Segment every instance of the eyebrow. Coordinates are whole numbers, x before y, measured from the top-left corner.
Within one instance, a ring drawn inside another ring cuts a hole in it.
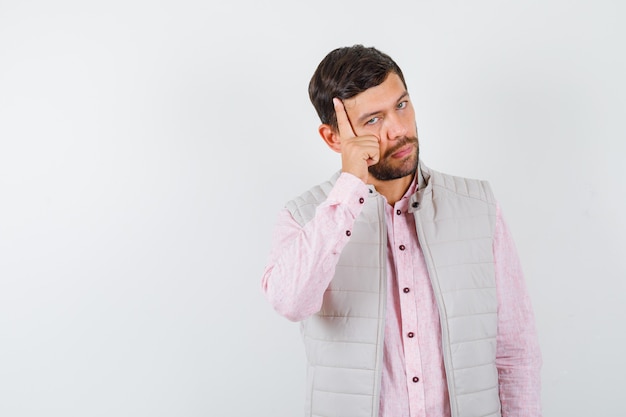
[[[382,113],[382,110],[378,110],[376,111],[370,112],[363,115],[358,118],[357,121],[358,124],[361,124],[367,120],[369,120],[371,117],[376,115]],[[396,104],[397,103],[401,102],[404,98],[408,97],[408,91],[406,91],[396,100]]]

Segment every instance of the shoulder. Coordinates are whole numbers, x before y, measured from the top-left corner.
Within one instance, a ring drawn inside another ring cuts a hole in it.
[[[318,204],[325,200],[339,177],[339,173],[336,173],[328,180],[313,186],[301,194],[295,197],[287,203],[287,206],[299,206],[309,204]]]
[[[428,178],[428,186],[432,188],[433,194],[441,193],[458,195],[458,196],[481,200],[487,203],[495,205],[496,201],[489,182],[485,180],[470,178],[443,173],[433,169],[422,166],[423,175]]]
[[[339,177],[340,172],[337,172],[329,179],[308,189],[308,190],[297,196],[286,203],[285,208],[291,213],[295,220],[302,224],[308,219],[312,218],[315,211],[316,207],[326,200],[334,185]]]

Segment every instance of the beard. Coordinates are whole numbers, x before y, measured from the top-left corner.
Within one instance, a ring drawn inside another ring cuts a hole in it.
[[[419,159],[419,146],[417,137],[406,137],[398,139],[396,145],[386,151],[384,155],[380,158],[379,162],[373,165],[368,168],[370,174],[376,179],[380,181],[388,181],[398,179],[410,175],[414,175],[416,171]],[[415,144],[415,150],[401,160],[396,160],[391,156],[406,144]]]

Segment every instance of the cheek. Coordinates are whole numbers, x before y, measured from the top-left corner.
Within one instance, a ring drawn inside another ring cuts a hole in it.
[[[415,118],[412,114],[411,116],[407,116],[403,121],[403,122],[406,127],[408,133],[412,136],[417,136],[417,126]]]
[[[413,110],[412,109],[403,114],[403,119],[404,121],[412,126],[416,125],[415,124],[415,114]]]

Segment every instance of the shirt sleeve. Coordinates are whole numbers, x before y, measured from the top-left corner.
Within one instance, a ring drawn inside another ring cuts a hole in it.
[[[498,326],[496,364],[498,370],[502,413],[502,417],[541,417],[541,392],[540,373],[542,361],[531,303],[526,287],[520,263],[512,237],[498,205],[494,244],[495,271],[498,301]]]
[[[347,173],[342,173],[325,201],[317,207],[314,218],[303,225],[298,224],[287,209],[283,209],[279,214],[275,228],[269,258],[262,279],[262,291],[277,312],[293,321],[300,321],[317,312],[321,309],[324,293],[333,278],[337,262],[342,251],[349,239],[350,230],[361,211],[365,200],[369,192],[368,188],[359,178]]]

